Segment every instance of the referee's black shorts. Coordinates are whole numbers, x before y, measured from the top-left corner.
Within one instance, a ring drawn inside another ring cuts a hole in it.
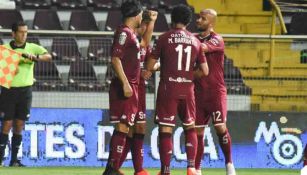
[[[0,97],[0,120],[15,120],[13,119],[28,120],[30,117],[30,111],[32,100],[32,89],[31,85],[26,87],[13,87],[9,89],[2,87],[1,86]]]

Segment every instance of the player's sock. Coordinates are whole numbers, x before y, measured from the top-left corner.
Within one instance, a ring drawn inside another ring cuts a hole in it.
[[[161,175],[170,175],[170,164],[172,153],[173,144],[172,141],[172,134],[170,133],[166,133],[160,132],[159,135],[159,150],[161,165]]]
[[[222,150],[225,157],[225,164],[230,163],[232,163],[232,157],[231,148],[232,144],[231,137],[227,129],[225,133],[220,135],[218,133],[219,143],[220,145]]]
[[[119,166],[120,168],[127,157],[127,155],[131,149],[132,142],[132,138],[127,135],[126,138],[126,140],[122,155],[121,156],[119,164]]]
[[[133,136],[132,146],[131,150],[132,152],[132,156],[133,162],[135,173],[137,173],[143,170],[143,150],[144,134],[139,134],[135,133]]]
[[[307,166],[307,143],[304,150],[304,157],[303,155],[304,159],[304,166]]]
[[[204,150],[204,136],[202,133],[201,135],[197,135],[198,144],[197,147],[197,151],[195,161],[195,169],[199,170],[200,168],[201,170],[201,161],[203,156]]]
[[[185,145],[187,157],[187,161],[188,163],[187,167],[190,168],[194,168],[195,166],[195,160],[197,149],[197,136],[195,128],[191,128],[184,131],[185,133]]]
[[[111,139],[110,148],[110,153],[108,161],[109,161],[108,163],[114,170],[118,170],[120,167],[119,165],[122,153],[125,145],[126,139],[127,134],[122,132],[116,131],[114,131]]]
[[[22,139],[22,135],[17,134],[13,134],[12,139],[11,148],[12,146],[11,155],[11,162],[15,162],[17,160],[17,156],[21,143]]]
[[[5,148],[7,144],[8,140],[8,134],[5,134],[1,133],[0,136],[0,161],[3,160],[5,151]]]

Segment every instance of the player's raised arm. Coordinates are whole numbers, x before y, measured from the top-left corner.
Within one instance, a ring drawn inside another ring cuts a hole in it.
[[[157,18],[158,12],[150,10],[146,12],[144,12],[143,19],[144,22],[147,23],[146,29],[144,34],[143,35],[141,40],[141,44],[139,44],[143,47],[148,47],[152,38],[152,34],[154,29],[154,25]]]
[[[194,78],[200,78],[204,76],[207,76],[209,73],[209,69],[206,58],[204,54],[202,49],[200,49],[198,56],[198,63],[199,65],[197,69],[193,71]]]

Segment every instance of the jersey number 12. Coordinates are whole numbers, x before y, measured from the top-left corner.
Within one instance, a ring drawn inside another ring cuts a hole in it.
[[[183,62],[182,64],[183,50],[186,54],[186,60],[185,71],[189,71],[190,64],[191,58],[191,46],[187,46],[184,50],[183,47],[183,46],[184,45],[180,44],[175,48],[176,52],[178,52],[178,67],[177,67],[179,71],[182,70],[182,66]]]

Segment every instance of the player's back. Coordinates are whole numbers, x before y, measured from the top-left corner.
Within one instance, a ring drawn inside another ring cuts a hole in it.
[[[180,29],[173,29],[160,36],[153,50],[153,54],[156,58],[160,58],[161,69],[160,82],[160,86],[162,82],[168,88],[170,93],[173,93],[179,95],[186,95],[193,91],[194,84],[193,83],[193,70],[196,62],[204,62],[204,58],[205,59],[201,50],[200,41],[192,34],[186,30]]]

